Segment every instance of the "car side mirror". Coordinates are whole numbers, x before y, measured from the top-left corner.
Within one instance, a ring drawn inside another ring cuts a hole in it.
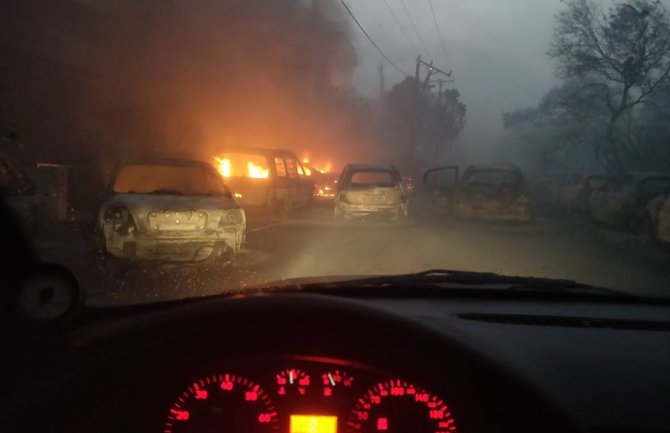
[[[52,263],[41,263],[24,278],[19,282],[14,301],[15,309],[19,315],[31,321],[42,322],[57,320],[67,316],[84,304],[84,294],[73,274],[64,266]]]

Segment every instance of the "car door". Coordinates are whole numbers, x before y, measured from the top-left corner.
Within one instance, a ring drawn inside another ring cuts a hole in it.
[[[591,194],[588,200],[588,211],[591,218],[595,221],[603,223],[606,222],[606,215],[607,213],[604,208],[605,204],[607,201],[607,197],[613,190],[617,179],[610,178]]]
[[[275,172],[274,170],[275,177],[271,194],[270,203],[268,203],[271,208],[276,208],[279,212],[287,209],[290,198],[290,182],[288,178],[287,170],[285,162],[283,158],[276,155],[273,157],[274,161]]]
[[[444,166],[430,169],[425,172],[422,179],[423,187],[422,195],[424,204],[432,211],[441,214],[452,214],[458,190],[459,170],[459,166]]]
[[[630,184],[627,179],[619,178],[613,178],[604,184],[600,191],[601,193],[596,196],[597,200],[597,208],[595,209],[597,213],[597,221],[612,226],[616,225],[617,219],[620,213],[621,208],[626,195],[630,193]]]
[[[290,208],[293,208],[300,205],[300,183],[298,171],[298,164],[297,159],[290,156],[284,156],[283,159],[286,167],[287,179],[287,202]]]
[[[298,173],[299,188],[300,202],[303,205],[310,202],[313,198],[315,190],[314,185],[315,185],[314,176],[315,178],[315,173],[308,171],[299,160],[296,159],[296,165]]]

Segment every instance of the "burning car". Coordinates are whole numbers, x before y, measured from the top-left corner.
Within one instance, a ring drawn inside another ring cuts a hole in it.
[[[151,160],[124,164],[117,168],[108,189],[108,196],[99,208],[97,223],[103,248],[109,258],[124,259],[128,261],[159,260],[164,261],[199,262],[226,258],[239,251],[245,238],[246,220],[245,212],[238,205],[214,168],[208,163],[183,160]]]
[[[381,165],[351,164],[345,167],[338,181],[338,190],[335,197],[334,217],[348,220],[364,217],[385,217],[395,219],[407,217],[408,213],[408,202],[407,197],[403,190],[401,178],[397,170],[391,166]]]
[[[293,152],[286,150],[276,149],[242,148],[229,148],[220,154],[214,157],[216,167],[232,190],[235,198],[245,209],[252,208],[263,208],[275,213],[284,213],[292,209],[306,205],[312,200],[314,185],[311,172],[307,172]]]
[[[510,165],[493,164],[482,166],[471,166],[466,169],[460,182],[455,198],[454,213],[456,217],[494,221],[504,221],[528,223],[532,221],[529,192],[525,179],[520,169]]]
[[[334,199],[337,191],[338,175],[334,173],[323,173],[314,168],[311,168],[311,172],[314,179],[314,199],[319,202],[332,202]]]

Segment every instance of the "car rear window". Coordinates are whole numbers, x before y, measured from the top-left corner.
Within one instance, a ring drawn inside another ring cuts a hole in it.
[[[135,193],[146,194],[150,193],[161,194],[196,195],[212,195],[227,194],[227,191],[220,178],[213,170],[209,170],[204,167],[138,164],[125,166],[118,172],[113,185],[113,192],[118,193]]]
[[[358,171],[353,173],[351,177],[351,185],[355,187],[375,186],[386,187],[390,187],[396,185],[395,175],[391,172],[385,170],[381,171]]]

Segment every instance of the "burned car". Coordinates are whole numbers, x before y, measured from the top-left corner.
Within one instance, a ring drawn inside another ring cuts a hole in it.
[[[351,164],[345,167],[338,181],[338,189],[335,199],[334,216],[338,218],[349,220],[356,218],[386,218],[397,219],[407,217],[408,213],[408,201],[403,189],[400,175],[394,167],[383,165]]]
[[[562,188],[559,193],[559,203],[562,209],[570,214],[579,215],[584,215],[588,214],[588,202],[592,193],[600,188],[607,180],[609,176],[601,175],[590,175],[582,178],[578,177],[573,178],[571,182]]]
[[[7,204],[20,218],[26,229],[34,229],[40,214],[42,206],[42,200],[36,193],[36,188],[34,183],[19,163],[19,162],[9,155],[0,153],[0,194],[4,196]]]
[[[312,167],[309,168],[309,169],[314,180],[314,200],[319,203],[332,203],[335,197],[337,188],[338,178],[337,174],[328,172],[324,173]]]
[[[162,261],[197,262],[227,258],[239,251],[245,237],[246,221],[245,212],[237,204],[214,167],[203,162],[180,160],[151,160],[124,164],[115,171],[108,189],[108,196],[99,209],[97,220],[101,244],[107,257],[132,261],[158,260]]]
[[[532,216],[530,204],[530,194],[524,177],[520,169],[510,165],[493,164],[482,166],[471,166],[466,169],[460,182],[455,198],[454,213],[455,217],[492,221],[528,223],[532,221]]]
[[[311,174],[307,172],[295,154],[290,151],[281,149],[266,149],[246,147],[231,147],[226,149],[213,158],[220,174],[233,191],[235,199],[247,210],[256,210],[261,209],[280,214],[309,204],[313,199],[314,184]]]
[[[662,173],[634,173],[610,178],[591,194],[588,204],[590,216],[594,222],[606,225],[618,230],[636,232],[642,230],[649,218],[648,204],[655,198],[664,193],[670,188],[670,175]]]

